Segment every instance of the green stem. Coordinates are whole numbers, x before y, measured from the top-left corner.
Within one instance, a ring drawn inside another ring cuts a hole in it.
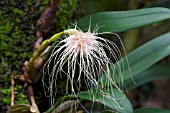
[[[60,32],[56,34],[51,37],[51,38],[44,41],[42,43],[39,48],[35,51],[33,55],[29,61],[29,69],[31,69],[35,61],[39,55],[48,45],[56,40],[62,35],[64,34],[64,32]]]
[[[33,55],[29,61],[29,70],[31,70],[35,61],[43,50],[51,43],[57,40],[61,35],[66,34],[70,35],[74,33],[74,32],[78,32],[78,30],[73,29],[70,29],[66,30],[62,32],[60,32],[52,36],[51,38],[44,41],[42,43],[39,48],[35,51]]]

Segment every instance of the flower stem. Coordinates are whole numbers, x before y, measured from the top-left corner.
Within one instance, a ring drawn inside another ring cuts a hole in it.
[[[60,32],[56,34],[51,37],[51,38],[44,41],[42,43],[39,48],[35,51],[33,55],[29,61],[29,69],[31,69],[34,63],[34,62],[39,55],[48,45],[56,40],[62,35],[64,34],[64,32]]]

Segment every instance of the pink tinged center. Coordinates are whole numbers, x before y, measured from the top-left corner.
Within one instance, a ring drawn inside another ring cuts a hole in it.
[[[95,44],[97,43],[96,39],[97,37],[93,35],[94,34],[88,32],[84,33],[80,32],[75,32],[75,33],[71,35],[63,41],[66,43],[66,48],[69,52],[70,53],[75,52],[73,53],[78,53],[82,52],[86,54],[88,54],[90,50],[91,51],[93,49],[95,49]]]

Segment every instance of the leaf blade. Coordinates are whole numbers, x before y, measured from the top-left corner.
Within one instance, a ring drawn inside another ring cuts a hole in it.
[[[161,79],[170,78],[170,72],[169,68],[170,70],[170,65],[160,64],[162,65],[155,65],[146,70],[145,71],[134,76],[133,77],[134,82],[135,80],[135,84],[133,83],[131,79],[128,79],[126,82],[125,80],[126,88],[129,90],[131,90],[141,85],[150,81]]]
[[[112,93],[111,89],[110,91],[106,91],[106,94],[108,94],[114,98],[122,108],[122,109],[117,107],[116,102],[110,100],[97,91],[97,93],[94,89],[93,91],[91,90],[95,95],[91,95],[91,93],[89,93],[89,91],[82,92],[77,94],[77,98],[78,97],[82,99],[94,101],[94,100],[101,103],[102,104],[111,109],[117,112],[124,113],[133,113],[133,109],[131,104],[127,97],[121,92],[116,89],[114,89]],[[114,95],[112,94],[113,92],[114,94]]]
[[[115,64],[112,66],[120,64],[122,61],[123,60],[124,62],[122,72],[124,72],[124,81],[140,73],[150,67],[157,62],[162,59],[169,55],[170,55],[170,32],[167,33],[156,38],[146,43],[133,51],[127,55],[128,62],[126,61],[126,57],[123,58]],[[120,83],[121,79],[119,76],[115,76],[120,72],[113,72],[110,67],[111,74],[117,83]],[[105,73],[104,73],[101,78],[99,80],[101,84],[102,82],[107,85],[106,81],[107,82]],[[129,66],[131,71],[130,73],[129,68]]]
[[[127,56],[128,60],[129,60],[129,64],[131,68],[132,76],[133,76],[143,71],[151,66],[160,60],[164,58],[169,55],[170,55],[170,32],[168,33],[167,33],[156,38],[143,45],[135,50]],[[125,79],[129,78],[130,76],[129,74],[128,78],[126,75]],[[126,70],[128,70],[127,68]]]
[[[170,18],[170,10],[166,8],[162,8],[159,7],[155,8],[148,8],[135,10],[125,11],[119,11],[107,12],[103,12],[92,14],[83,18],[79,19],[77,22],[77,26],[83,31],[87,31],[89,27],[89,24],[86,24],[90,22],[90,17],[91,19],[91,26],[93,30],[97,24],[99,26],[104,26],[99,29],[98,33],[105,32],[120,32],[135,28],[140,27],[151,24],[152,23],[161,21]]]
[[[54,109],[62,103],[67,100],[74,99],[74,98],[77,99],[77,97],[80,99],[94,101],[96,101],[102,104],[111,109],[110,111],[115,111],[121,113],[133,113],[133,108],[128,98],[121,92],[116,89],[112,90],[114,91],[108,90],[104,92],[107,94],[108,94],[117,100],[117,103],[114,103],[114,101],[112,101],[105,97],[100,93],[97,90],[94,89],[90,90],[90,94],[89,91],[86,91],[75,94],[77,95],[66,96],[60,97],[54,105],[47,111],[46,112],[46,113],[50,113]],[[122,108],[117,108],[116,104],[118,104],[123,108],[121,109]],[[114,96],[113,94],[114,92]],[[96,95],[93,95],[94,94]]]

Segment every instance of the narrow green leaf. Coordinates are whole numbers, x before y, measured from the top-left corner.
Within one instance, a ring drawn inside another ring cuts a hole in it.
[[[127,58],[129,63],[129,67],[128,66],[128,62],[127,64],[126,58],[121,59],[124,61],[124,68],[122,68],[122,72],[124,72],[124,80],[126,80],[136,75],[150,67],[157,62],[162,59],[169,55],[170,55],[170,32],[156,38],[141,46],[127,55]],[[107,84],[106,81],[106,76],[107,75],[103,74],[102,78],[99,80],[105,84]],[[116,76],[118,75],[118,72],[114,72],[116,73],[114,74],[113,75],[118,78],[115,78],[118,83],[121,81],[120,77]],[[115,64],[116,65],[118,65],[118,63],[121,63],[121,60]],[[131,74],[129,70],[129,69],[130,66]],[[112,71],[111,69],[111,73],[113,73]]]
[[[107,12],[103,12],[92,14],[83,18],[79,19],[77,22],[77,26],[83,31],[87,31],[89,27],[90,18],[91,16],[91,27],[93,31],[97,24],[100,28],[101,27],[98,32],[100,33],[103,32],[120,32],[135,28],[144,26],[152,23],[161,21],[170,18],[170,10],[166,8],[162,8],[159,7],[155,8],[150,8],[134,10],[126,11],[119,11]]]
[[[133,113],[170,113],[170,110],[166,109],[158,108],[144,108],[140,109],[135,110],[135,112]]]
[[[131,90],[141,85],[150,81],[161,79],[170,78],[170,65],[164,65],[166,64],[162,65],[164,64],[160,65],[157,65],[153,66],[139,74],[133,76],[133,78],[135,82],[135,85],[134,82],[132,82],[131,78],[126,81],[125,80],[126,88],[129,90]]]
[[[133,109],[131,104],[127,97],[121,92],[116,89],[112,90],[114,91],[109,90],[105,91],[105,95],[102,94],[98,91],[94,89],[95,90],[90,90],[90,92],[88,91],[81,92],[75,95],[69,96],[65,96],[58,99],[57,102],[45,113],[50,113],[54,109],[62,103],[67,100],[77,98],[77,97],[81,100],[89,100],[94,102],[98,102],[102,104],[111,109],[111,110],[108,111],[115,111],[121,113],[133,113]],[[108,99],[108,95],[110,96]],[[110,98],[111,97],[113,98]]]
[[[109,91],[104,92],[113,98],[113,99],[107,97],[107,95],[103,96],[100,92],[95,90],[91,90],[91,93],[87,92],[89,91],[78,93],[77,96],[78,97],[82,99],[94,101],[99,102],[109,108],[113,110],[114,111],[121,113],[133,113],[133,109],[131,104],[127,97],[119,91],[115,89],[112,92],[111,90]],[[116,105],[118,104],[121,108],[120,108]],[[114,99],[116,100],[113,100]]]

